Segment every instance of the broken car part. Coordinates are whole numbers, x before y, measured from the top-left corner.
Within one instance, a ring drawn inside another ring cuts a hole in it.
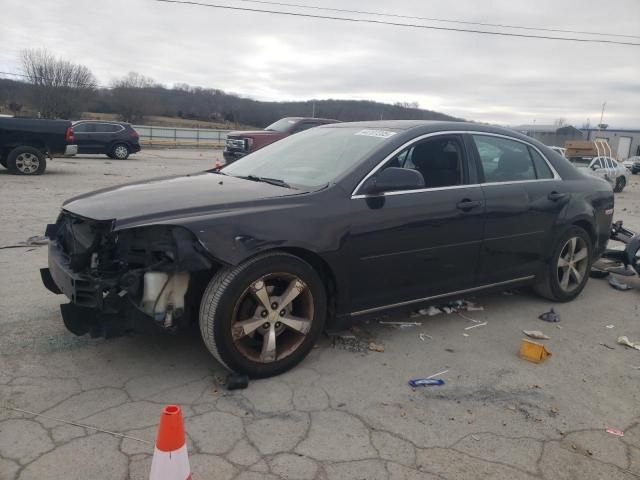
[[[542,314],[538,317],[540,319],[548,322],[555,323],[560,322],[561,318],[559,314],[555,312],[553,308],[551,308],[550,311],[546,312]]]

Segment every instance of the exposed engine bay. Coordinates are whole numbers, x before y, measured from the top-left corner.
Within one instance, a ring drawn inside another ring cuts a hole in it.
[[[199,300],[198,276],[208,277],[215,263],[207,251],[191,232],[182,227],[157,225],[114,231],[112,221],[96,221],[78,216],[63,210],[56,223],[47,226],[46,235],[50,240],[49,267],[41,270],[42,280],[50,291],[65,294],[72,302],[61,306],[64,322],[68,329],[79,336],[89,332],[93,336],[117,336],[132,330],[144,329],[142,320],[152,320],[151,324],[166,330],[174,330],[189,323],[192,315],[190,300]]]

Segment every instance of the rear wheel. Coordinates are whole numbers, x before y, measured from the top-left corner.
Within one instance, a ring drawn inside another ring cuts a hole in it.
[[[200,327],[205,344],[217,360],[234,372],[246,374],[254,378],[262,378],[280,374],[294,367],[309,353],[324,328],[327,300],[324,286],[316,271],[309,264],[297,257],[284,253],[278,252],[260,255],[238,266],[221,270],[211,280],[202,298],[200,312]]]
[[[46,160],[44,154],[39,150],[33,147],[25,146],[20,146],[12,150],[7,157],[7,167],[11,173],[23,175],[38,175],[44,173],[46,166]]]
[[[617,178],[614,188],[614,192],[618,193],[622,191],[625,187],[626,185],[626,181],[625,177],[622,177],[622,176]]]
[[[584,288],[589,277],[592,259],[592,242],[588,234],[582,227],[572,226],[565,231],[557,240],[543,279],[535,288],[538,293],[546,298],[560,302],[570,301],[577,297]]]
[[[112,149],[111,154],[112,154],[114,159],[123,160],[127,159],[130,153],[129,147],[125,144],[121,143],[120,144],[116,144]]]

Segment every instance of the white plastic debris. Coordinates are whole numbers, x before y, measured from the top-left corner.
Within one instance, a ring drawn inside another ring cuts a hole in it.
[[[478,323],[471,326],[465,328],[465,330],[469,330],[478,327],[486,326],[489,323],[487,322],[481,322],[483,323]]]
[[[542,332],[538,330],[530,331],[532,330],[523,330],[524,334],[531,338],[538,339],[542,339],[546,340],[551,338]]]
[[[617,338],[617,343],[638,350],[640,350],[640,342],[631,342],[627,336],[621,336]]]

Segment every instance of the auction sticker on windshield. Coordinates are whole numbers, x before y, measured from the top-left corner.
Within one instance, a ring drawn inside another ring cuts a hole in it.
[[[370,129],[364,129],[354,134],[356,135],[376,137],[383,138],[388,138],[396,134],[396,132],[384,130]]]

